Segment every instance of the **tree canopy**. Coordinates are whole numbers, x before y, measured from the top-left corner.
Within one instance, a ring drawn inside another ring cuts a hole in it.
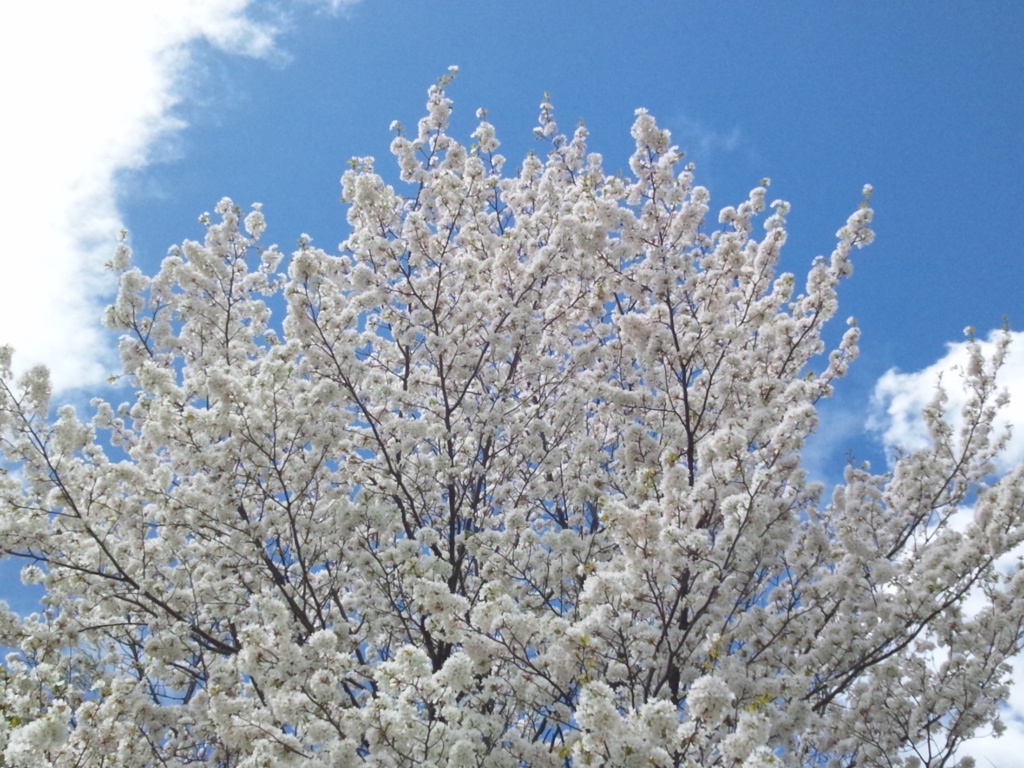
[[[851,464],[831,495],[801,467],[806,438],[818,427],[816,408],[859,352],[853,320],[835,349],[826,349],[821,330],[837,311],[837,285],[851,273],[851,251],[872,241],[870,193],[840,229],[832,255],[812,261],[804,280],[778,270],[789,205],[767,199],[767,179],[740,204],[712,216],[709,194],[649,113],[637,111],[628,174],[610,175],[587,148],[585,128],[562,136],[545,101],[536,132],[544,147],[507,175],[495,133],[482,111],[468,147],[449,135],[450,101],[440,83],[416,132],[392,141],[403,185],[394,189],[361,157],[341,179],[351,232],[333,256],[303,237],[291,257],[260,243],[265,217],[224,200],[204,218],[204,242],[184,241],[150,277],[133,266],[126,241],[112,260],[121,285],[106,322],[122,333],[120,352],[132,402],[114,406],[98,399],[84,421],[67,405],[52,413],[46,371],[36,368],[14,381],[9,348],[0,357],[0,546],[46,594],[39,614],[0,616],[0,642],[10,648],[0,681],[0,744],[6,766],[680,766],[949,766],[966,737],[999,729],[998,709],[1024,629],[1024,573],[1001,564],[1024,536],[1024,467],[994,478],[992,460],[1004,440],[991,426],[1004,397],[994,382],[1003,351],[986,361],[977,345],[962,379],[972,398],[953,426],[940,388],[925,414],[931,446],[899,456],[885,475]]]

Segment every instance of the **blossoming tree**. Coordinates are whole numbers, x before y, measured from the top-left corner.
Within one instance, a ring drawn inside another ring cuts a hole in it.
[[[406,188],[393,189],[361,158],[342,179],[352,233],[333,256],[302,240],[282,275],[278,250],[258,246],[265,224],[258,206],[245,216],[227,199],[204,221],[205,242],[184,242],[151,278],[132,267],[126,245],[114,257],[121,288],[106,320],[123,334],[120,355],[135,398],[119,408],[97,400],[87,423],[63,406],[52,421],[45,370],[12,381],[10,349],[2,354],[0,546],[45,593],[40,614],[0,617],[0,643],[11,648],[0,682],[0,746],[6,766],[582,766],[950,765],[966,737],[999,728],[998,705],[1024,631],[1024,575],[996,565],[1024,536],[1024,469],[994,480],[997,360],[975,355],[962,380],[973,395],[956,428],[947,421],[941,391],[926,414],[932,445],[900,457],[888,476],[853,467],[828,499],[801,467],[801,449],[817,424],[815,408],[858,353],[855,324],[828,355],[821,338],[853,248],[871,241],[868,201],[840,228],[834,253],[814,261],[803,284],[777,270],[788,205],[766,202],[766,183],[709,220],[709,196],[648,113],[637,112],[629,177],[605,174],[582,129],[562,137],[545,102],[537,131],[546,149],[506,176],[493,127],[481,116],[470,147],[450,137],[444,83],[433,89],[416,135],[391,144]]]

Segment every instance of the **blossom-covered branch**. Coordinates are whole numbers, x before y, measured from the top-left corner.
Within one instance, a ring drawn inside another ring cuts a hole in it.
[[[97,400],[89,422],[63,406],[52,422],[45,370],[11,381],[9,349],[0,360],[0,446],[8,471],[0,477],[0,548],[25,562],[24,579],[43,584],[45,610],[26,619],[4,614],[0,641],[11,649],[2,680],[0,740],[6,765],[624,766],[949,765],[966,737],[994,727],[1024,619],[1024,576],[995,566],[1024,536],[1024,469],[993,479],[997,365],[978,354],[964,376],[972,396],[955,431],[945,420],[941,394],[927,414],[932,444],[900,458],[889,476],[851,466],[829,501],[800,465],[805,439],[818,426],[816,408],[859,352],[855,322],[832,351],[821,340],[854,249],[872,241],[867,201],[840,227],[832,255],[814,260],[804,281],[778,270],[788,204],[767,199],[767,181],[711,219],[709,194],[650,115],[637,111],[629,176],[606,174],[583,129],[562,136],[545,100],[536,134],[544,148],[510,173],[483,112],[468,147],[449,134],[451,106],[442,84],[432,89],[418,130],[391,143],[403,187],[392,188],[363,157],[341,179],[352,232],[334,255],[303,239],[291,258],[259,244],[266,225],[258,205],[246,215],[228,199],[203,219],[205,240],[184,242],[150,278],[133,266],[125,243],[112,261],[122,280],[106,322],[123,333],[121,354],[133,401],[116,407]]]

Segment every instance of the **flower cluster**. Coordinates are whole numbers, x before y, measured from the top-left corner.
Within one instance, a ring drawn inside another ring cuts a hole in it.
[[[62,407],[52,423],[45,370],[12,382],[9,349],[0,353],[0,545],[45,592],[44,611],[28,617],[1,616],[0,643],[9,648],[0,690],[0,748],[5,766],[207,764],[222,766],[613,766],[946,765],[965,738],[998,722],[998,701],[1006,695],[1007,661],[1024,638],[1024,575],[994,566],[1024,538],[1024,468],[993,479],[995,366],[979,358],[964,374],[973,394],[954,431],[938,401],[928,417],[932,440],[883,477],[853,467],[829,499],[805,475],[800,456],[824,398],[859,352],[855,322],[832,351],[821,338],[854,249],[872,240],[867,202],[841,227],[833,254],[812,261],[805,281],[778,270],[789,206],[766,198],[767,180],[718,216],[669,136],[645,110],[637,111],[629,176],[605,174],[582,129],[563,136],[545,99],[536,135],[544,147],[507,175],[494,128],[482,112],[468,147],[449,135],[451,103],[440,84],[414,134],[393,139],[401,190],[359,158],[341,180],[352,232],[334,255],[303,239],[289,260],[259,242],[267,224],[258,205],[246,215],[228,199],[202,218],[206,238],[182,243],[151,277],[132,266],[125,242],[112,263],[122,280],[106,322],[123,333],[120,355],[136,395],[120,407],[97,401],[89,421]],[[949,518],[970,503],[975,521],[953,527]],[[967,614],[967,596],[985,606]]]

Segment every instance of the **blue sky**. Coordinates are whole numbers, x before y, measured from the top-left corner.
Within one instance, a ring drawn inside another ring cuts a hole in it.
[[[771,194],[793,203],[784,267],[800,273],[815,255],[831,251],[834,233],[859,201],[864,182],[875,186],[876,244],[857,254],[855,275],[842,291],[840,316],[855,315],[863,329],[862,356],[823,413],[826,427],[811,448],[811,470],[828,478],[837,472],[848,450],[879,462],[887,446],[914,441],[914,417],[939,371],[953,363],[966,325],[983,337],[1006,319],[1019,336],[1003,382],[1018,397],[1019,433],[1006,462],[1024,460],[1024,211],[1019,200],[1024,179],[1024,3],[1002,2],[667,2],[467,2],[460,0],[315,0],[277,4],[244,0],[187,0],[159,5],[122,0],[99,0],[89,4],[10,3],[0,13],[0,81],[10,135],[1,149],[7,185],[1,210],[9,243],[0,257],[0,343],[14,343],[21,362],[47,362],[66,398],[106,395],[103,382],[116,368],[114,340],[97,321],[114,288],[103,269],[119,229],[126,226],[143,269],[154,269],[171,244],[202,235],[196,217],[227,195],[243,206],[260,201],[269,223],[266,239],[289,251],[301,232],[329,250],[346,234],[339,179],[350,156],[376,155],[379,169],[394,178],[388,153],[391,120],[414,126],[422,111],[426,88],[455,63],[461,71],[449,91],[456,104],[455,130],[467,139],[477,107],[486,107],[511,163],[536,146],[532,131],[542,94],[549,91],[563,130],[583,119],[609,171],[626,168],[634,109],[646,106],[685,151],[718,207],[737,203],[764,176],[772,177]],[[1014,755],[1008,738],[986,756]]]

